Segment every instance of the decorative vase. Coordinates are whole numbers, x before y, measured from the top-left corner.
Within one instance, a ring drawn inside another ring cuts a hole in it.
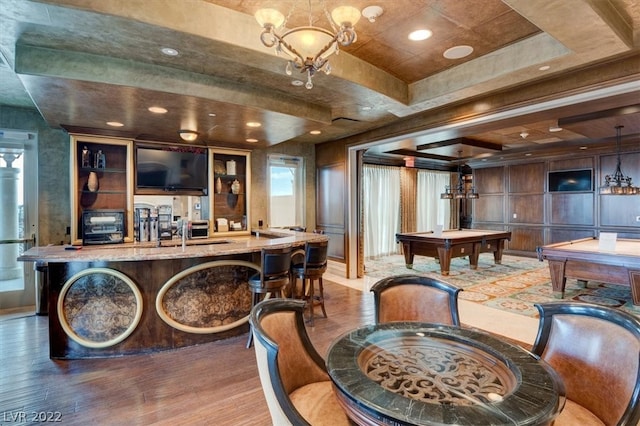
[[[240,191],[240,183],[237,179],[235,180],[234,180],[231,186],[232,193],[234,194],[238,194]]]
[[[90,192],[95,192],[97,191],[99,187],[99,183],[97,173],[92,171],[91,173],[90,171],[88,178],[87,187]]]
[[[215,189],[216,193],[219,194],[221,193],[222,189],[222,183],[220,178],[219,176],[216,180]]]

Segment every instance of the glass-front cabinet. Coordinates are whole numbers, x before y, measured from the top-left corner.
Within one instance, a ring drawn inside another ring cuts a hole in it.
[[[106,138],[82,135],[71,135],[70,172],[71,194],[71,243],[75,245],[84,244],[102,244],[128,242],[133,242],[133,181],[131,173],[133,164],[132,151],[133,141],[124,139]]]
[[[211,205],[211,228],[215,236],[230,234],[249,234],[251,221],[249,216],[250,208],[250,184],[251,180],[250,151],[229,150],[210,148],[210,181],[209,185]]]

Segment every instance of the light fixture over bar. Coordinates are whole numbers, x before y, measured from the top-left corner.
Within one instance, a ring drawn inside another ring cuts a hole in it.
[[[295,8],[295,2],[286,17],[276,9],[260,9],[254,15],[259,24],[264,28],[260,38],[262,43],[267,47],[275,47],[277,54],[284,51],[290,58],[285,70],[287,75],[292,75],[293,68],[307,74],[307,81],[305,85],[307,89],[313,88],[312,78],[316,72],[321,70],[328,74],[332,71],[328,59],[333,53],[338,54],[340,45],[348,46],[357,40],[357,36],[354,27],[361,15],[357,8],[350,6],[337,6],[329,15],[323,0],[322,6],[332,31],[313,25],[311,0],[308,0],[309,18],[309,25],[290,29],[280,35],[277,30],[286,26],[288,17],[292,14]]]
[[[640,188],[633,185],[631,177],[623,174],[621,170],[621,131],[624,126],[619,125],[615,127],[616,131],[617,164],[614,174],[604,176],[604,185],[599,188],[599,193],[602,195],[640,195]]]

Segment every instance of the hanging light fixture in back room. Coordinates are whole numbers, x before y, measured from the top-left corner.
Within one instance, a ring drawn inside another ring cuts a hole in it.
[[[462,151],[458,151],[457,179],[457,183],[453,186],[447,185],[444,192],[440,195],[440,199],[465,199],[463,198],[475,199],[479,198],[479,194],[475,191],[475,187],[472,186],[469,191],[466,191],[464,184],[464,177],[462,171],[460,158],[461,158]]]
[[[286,28],[287,21],[294,11],[295,3],[286,17],[279,11],[271,8],[259,9],[255,14],[255,18],[264,29],[260,37],[263,44],[267,47],[276,47],[276,53],[285,52],[290,58],[285,70],[287,75],[292,75],[293,68],[307,74],[307,81],[305,85],[307,89],[313,88],[312,78],[316,72],[321,70],[328,74],[332,71],[329,62],[329,56],[339,53],[339,46],[348,46],[357,40],[357,36],[354,27],[360,17],[360,12],[357,8],[349,6],[338,6],[329,14],[323,0],[321,0],[323,11],[331,27],[332,31],[313,25],[311,0],[308,0],[309,25],[286,30],[281,36],[277,31],[281,28]]]
[[[631,177],[623,174],[621,170],[621,140],[622,138],[621,133],[623,126],[620,125],[615,127],[616,131],[617,164],[615,172],[610,175],[606,175],[604,179],[605,180],[604,185],[599,188],[599,193],[602,195],[640,195],[640,188],[633,185]]]

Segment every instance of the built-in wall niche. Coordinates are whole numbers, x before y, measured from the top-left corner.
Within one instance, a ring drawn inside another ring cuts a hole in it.
[[[172,221],[175,222],[180,219],[185,218],[191,220],[209,220],[208,197],[198,196],[176,195],[134,195],[134,206],[144,206],[148,208],[162,206],[171,206],[172,213]]]

